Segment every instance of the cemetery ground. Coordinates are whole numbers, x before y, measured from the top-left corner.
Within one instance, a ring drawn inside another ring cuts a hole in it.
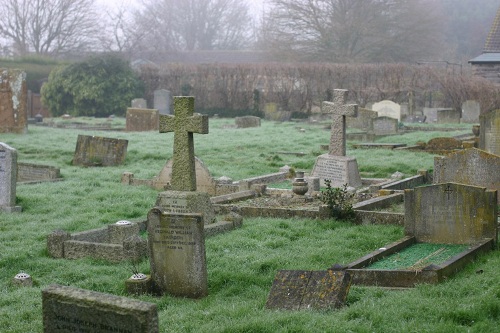
[[[336,263],[346,264],[402,237],[404,228],[398,226],[358,225],[343,221],[328,220],[245,218],[243,227],[230,232],[206,238],[209,296],[200,300],[148,296],[127,296],[157,304],[160,332],[495,332],[500,324],[500,257],[497,251],[489,252],[446,281],[436,285],[422,285],[406,290],[391,290],[372,287],[351,286],[345,308],[329,311],[279,311],[266,309],[265,304],[276,272],[283,269],[324,270]],[[120,181],[123,171],[133,172],[137,178],[149,179],[155,177],[172,154],[173,134],[160,134],[156,132],[110,132],[30,126],[27,135],[2,134],[2,141],[18,150],[18,161],[59,167],[64,181],[17,185],[17,202],[23,209],[22,213],[0,213],[0,332],[42,332],[41,290],[54,283],[127,297],[124,283],[133,273],[131,262],[113,263],[101,260],[86,259],[70,260],[49,258],[46,246],[47,235],[57,229],[73,232],[89,230],[126,219],[131,220],[144,219],[156,200],[158,192],[146,186],[123,186]],[[226,176],[236,180],[274,172],[284,164],[309,172],[320,152],[320,145],[328,143],[330,132],[317,125],[290,122],[278,123],[263,121],[261,127],[244,129],[226,128],[235,121],[228,119],[210,119],[210,134],[195,137],[195,151],[215,177]],[[350,149],[348,141],[348,156],[356,156],[362,177],[387,177],[398,171],[408,176],[415,175],[418,169],[432,170],[434,155],[422,152],[400,151],[381,149]],[[78,134],[103,136],[130,140],[125,164],[114,167],[86,168],[71,165]],[[413,144],[440,136],[452,136],[471,132],[469,124],[454,132],[425,131],[384,138],[378,141]],[[10,282],[22,270],[33,277],[33,287],[17,287]],[[145,258],[139,265],[140,272],[149,273],[149,263]],[[281,152],[304,152],[303,157]],[[124,118],[112,121],[124,123]]]

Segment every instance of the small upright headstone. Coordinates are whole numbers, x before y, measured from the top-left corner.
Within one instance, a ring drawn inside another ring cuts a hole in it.
[[[436,185],[438,183],[453,182],[468,185],[478,186],[500,191],[500,156],[492,154],[476,148],[462,150],[451,153],[445,156],[436,156],[434,159],[434,166],[433,181]]]
[[[21,211],[21,207],[16,205],[16,193],[17,171],[17,150],[4,143],[0,142],[0,210],[8,212],[17,212]]]
[[[437,108],[424,107],[423,110],[423,114],[426,118],[426,122],[429,123],[436,123],[437,121],[437,111],[441,109]]]
[[[196,192],[196,180],[194,146],[193,133],[208,134],[208,116],[194,113],[194,97],[174,97],[174,115],[160,115],[160,133],[174,132],[174,153],[172,161],[172,168],[170,189],[159,194],[155,206],[148,215],[148,228],[149,234],[151,274],[159,294],[168,293],[175,296],[196,298],[203,297],[207,294],[206,271],[203,230],[204,224],[213,223],[214,213],[209,194],[205,192]]]
[[[160,115],[167,115],[171,114],[170,108],[171,104],[171,96],[170,91],[163,89],[159,89],[161,90],[155,90],[154,93],[154,104],[153,108],[158,110]]]
[[[158,110],[154,109],[146,109],[128,108],[126,115],[126,130],[130,132],[133,131],[158,131],[159,125],[159,119]]]
[[[52,285],[42,290],[43,333],[89,332],[96,333],[116,332],[131,333],[159,333],[157,308],[155,304],[128,298],[65,286]]]
[[[356,160],[355,158],[346,156],[346,116],[356,116],[358,107],[357,105],[346,105],[348,90],[335,89],[334,92],[334,102],[323,102],[323,106],[324,112],[332,115],[331,135],[329,147],[329,153],[321,155],[317,158],[311,174],[312,176],[320,178],[323,185],[325,180],[331,180],[331,187],[341,187],[345,184],[351,187],[359,187],[362,185]]]
[[[437,112],[437,123],[442,124],[460,123],[461,113],[461,111],[455,109],[449,108],[447,109],[439,109]]]
[[[398,120],[394,118],[383,116],[385,117],[380,117],[373,119],[373,133],[376,135],[388,135],[397,134],[398,132]]]
[[[479,148],[480,148],[492,154],[499,155],[500,157],[500,109],[491,111],[480,116],[480,139]]]
[[[26,73],[20,70],[0,68],[0,133],[18,133],[23,134],[27,132],[28,120],[27,99]]]
[[[126,155],[128,143],[128,140],[109,138],[93,136],[79,135],[77,141],[75,152],[72,164],[74,165],[91,166],[113,166],[118,165],[124,162]]]
[[[462,104],[462,113],[461,122],[466,123],[479,123],[480,109],[480,104],[476,101],[472,100],[468,100]]]
[[[235,120],[236,128],[241,128],[260,127],[261,125],[261,120],[259,117],[253,116],[245,116],[241,117],[236,117]]]
[[[372,110],[378,112],[378,117],[384,117],[382,116],[393,118],[399,120],[397,121],[401,121],[401,106],[398,104],[389,100],[384,100],[382,101],[377,103],[373,103]]]
[[[405,233],[416,237],[417,242],[448,244],[474,244],[487,238],[497,240],[497,191],[484,188],[448,182],[434,185],[423,186],[405,190]]]
[[[143,109],[147,109],[147,102],[145,99],[141,98],[136,98],[131,101],[131,106],[132,108]]]
[[[349,128],[354,128],[366,131],[371,131],[373,128],[373,120],[378,117],[378,113],[374,111],[368,109],[362,108],[358,108],[358,113],[356,117],[346,117],[346,123]]]

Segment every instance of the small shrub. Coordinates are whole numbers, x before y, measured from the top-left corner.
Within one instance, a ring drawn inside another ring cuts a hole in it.
[[[345,184],[340,188],[332,188],[330,180],[325,180],[326,189],[322,191],[320,197],[321,201],[329,207],[330,211],[332,217],[339,219],[346,220],[350,220],[354,218],[354,212],[352,203],[354,194],[347,191],[347,184]]]

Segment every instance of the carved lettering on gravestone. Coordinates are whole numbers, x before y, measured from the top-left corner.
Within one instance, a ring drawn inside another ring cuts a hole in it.
[[[331,135],[329,149],[329,154],[336,156],[346,156],[346,116],[354,117],[357,115],[358,105],[354,104],[346,105],[348,91],[341,89],[335,89],[334,92],[333,102],[323,102],[323,112],[333,115],[332,116]]]
[[[178,214],[164,213],[159,209],[153,208],[148,215],[148,239],[150,255],[151,274],[160,294],[167,293],[174,296],[197,298],[206,296],[208,292],[207,271],[206,265],[203,218],[201,214]]]
[[[174,97],[174,116],[170,115],[160,115],[160,133],[174,132],[174,148],[171,183],[171,189],[175,191],[196,191],[196,183],[194,145],[193,133],[204,134],[208,134],[208,116],[194,113],[194,97]]]

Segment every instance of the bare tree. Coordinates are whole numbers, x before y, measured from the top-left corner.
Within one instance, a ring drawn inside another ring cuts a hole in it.
[[[32,53],[57,56],[69,52],[76,52],[90,48],[94,37],[99,30],[97,16],[94,10],[94,0],[1,0],[0,5],[0,11],[2,15],[0,22],[0,35],[14,43],[16,54],[21,55]]]
[[[143,31],[148,31],[148,38],[144,40],[144,45],[160,50],[193,50],[200,49],[204,50],[221,49],[240,49],[248,43],[251,20],[248,7],[244,0],[143,0],[143,9],[136,14],[136,28]]]
[[[269,0],[271,10],[264,16],[261,41],[264,48],[270,50],[280,59],[345,62],[390,61],[399,61],[415,59],[424,56],[439,38],[437,17],[433,15],[432,8],[424,5],[425,0]]]

